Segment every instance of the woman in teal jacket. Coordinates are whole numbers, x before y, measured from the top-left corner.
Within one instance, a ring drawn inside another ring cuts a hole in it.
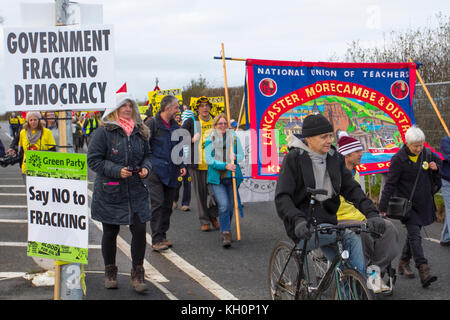
[[[234,198],[232,176],[232,172],[235,172],[236,183],[238,188],[243,179],[241,170],[238,163],[242,161],[244,157],[243,149],[239,140],[234,131],[228,129],[229,125],[225,114],[221,113],[215,117],[213,123],[214,129],[205,142],[205,156],[208,166],[207,181],[213,192],[218,205],[219,217],[222,245],[225,249],[231,247],[231,223],[234,206]],[[240,208],[239,193],[238,195],[238,204]]]

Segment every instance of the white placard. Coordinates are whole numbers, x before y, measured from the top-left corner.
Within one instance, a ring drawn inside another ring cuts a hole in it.
[[[87,181],[80,180],[60,179],[41,177],[27,176],[27,183],[28,225],[28,241],[34,241],[44,243],[54,244],[88,249],[88,237],[89,233],[88,228],[89,221],[88,214],[88,194]]]
[[[114,87],[114,54],[113,27],[109,25],[92,25],[88,26],[77,26],[26,28],[4,28],[4,47],[6,111],[79,110],[102,110],[115,104],[115,92]]]

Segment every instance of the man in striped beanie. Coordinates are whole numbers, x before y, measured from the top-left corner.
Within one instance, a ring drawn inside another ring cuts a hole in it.
[[[398,231],[391,221],[385,219],[385,231],[381,237],[375,237],[368,233],[360,233],[366,263],[368,267],[367,271],[370,275],[368,278],[368,282],[375,293],[387,293],[392,292],[392,288],[386,285],[381,276],[381,272],[388,271],[391,266],[391,262],[399,255],[401,250]],[[363,147],[359,140],[351,137],[345,132],[338,133],[338,150],[345,158],[346,167],[351,171],[357,181],[359,180],[359,175],[355,168],[360,164],[363,152]],[[367,219],[353,204],[348,202],[341,196],[341,203],[338,209],[337,214],[338,224],[346,224],[367,223]]]
[[[343,131],[338,134],[339,139],[338,142],[338,150],[341,154],[345,156],[346,166],[354,168],[359,165],[363,154],[363,147],[359,140],[351,137],[344,131]]]

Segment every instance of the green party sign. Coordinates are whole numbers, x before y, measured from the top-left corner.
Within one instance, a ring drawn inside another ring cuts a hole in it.
[[[85,154],[60,153],[28,150],[27,155],[27,179],[26,184],[28,219],[28,256],[33,256],[83,264],[87,264],[88,248],[88,221],[87,158]]]
[[[64,153],[28,150],[26,158],[27,176],[37,176],[64,179],[87,180],[87,159],[86,154],[68,153]]]

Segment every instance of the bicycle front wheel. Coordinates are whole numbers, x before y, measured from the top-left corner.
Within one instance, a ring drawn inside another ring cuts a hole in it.
[[[351,269],[345,269],[339,271],[339,278],[337,282],[335,282],[335,300],[375,300],[374,292],[367,287],[366,280],[358,271]]]
[[[294,300],[296,291],[297,279],[299,272],[299,267],[297,259],[293,256],[289,257],[293,247],[292,245],[284,241],[279,241],[273,250],[270,259],[268,277],[268,281],[271,300]]]

